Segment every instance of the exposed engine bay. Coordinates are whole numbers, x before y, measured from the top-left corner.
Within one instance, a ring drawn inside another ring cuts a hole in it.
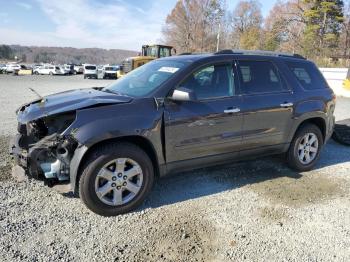
[[[19,150],[22,152],[15,152],[14,155],[18,163],[27,170],[28,176],[37,179],[42,180],[49,186],[60,182],[69,180],[69,169],[70,161],[78,144],[72,136],[68,135],[66,136],[61,134],[75,121],[75,112],[66,112],[59,114],[41,118],[29,122],[25,124],[19,123],[18,128],[19,133],[16,137],[12,150]]]
[[[20,107],[16,112],[18,123],[18,133],[10,145],[10,153],[15,159],[18,166],[22,168],[23,173],[28,177],[43,181],[47,186],[55,186],[58,184],[71,184],[71,189],[76,190],[76,178],[81,160],[91,144],[87,144],[91,138],[105,139],[104,135],[109,136],[108,132],[112,129],[107,125],[111,124],[114,128],[114,120],[103,125],[98,122],[99,119],[109,118],[112,115],[117,115],[120,108],[113,105],[125,104],[132,101],[131,97],[110,92],[104,91],[100,88],[96,88],[71,90],[43,97],[39,95],[37,99]],[[91,114],[94,114],[94,121],[91,121]],[[108,128],[107,132],[104,128]]]

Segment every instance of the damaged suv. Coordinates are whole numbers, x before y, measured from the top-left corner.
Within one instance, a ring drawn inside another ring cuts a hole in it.
[[[281,53],[236,51],[228,50],[212,54],[176,56],[155,60],[131,72],[108,87],[69,91],[41,98],[18,109],[18,133],[11,147],[11,152],[29,177],[42,180],[49,186],[68,184],[73,192],[78,193],[88,208],[101,215],[112,216],[131,211],[141,204],[150,191],[155,178],[171,173],[218,164],[227,163],[240,159],[284,153],[289,165],[296,170],[305,171],[314,167],[323,146],[332,134],[334,123],[335,96],[314,64],[298,55]]]

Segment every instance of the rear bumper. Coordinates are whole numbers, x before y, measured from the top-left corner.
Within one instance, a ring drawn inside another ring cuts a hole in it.
[[[117,78],[117,74],[115,73],[105,73],[104,76],[104,78],[116,79]]]
[[[97,74],[84,74],[84,77],[89,78],[97,78]]]

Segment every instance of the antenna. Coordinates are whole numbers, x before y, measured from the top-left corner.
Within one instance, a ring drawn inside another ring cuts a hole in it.
[[[29,88],[30,92],[31,91],[39,97],[37,98],[43,99],[43,98],[37,91],[30,87]]]

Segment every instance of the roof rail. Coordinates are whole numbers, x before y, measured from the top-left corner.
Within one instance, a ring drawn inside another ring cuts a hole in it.
[[[195,52],[183,52],[185,53],[180,53],[179,56],[186,55],[200,55],[207,54],[209,53]]]
[[[290,57],[302,59],[306,59],[306,58],[298,54],[288,53],[282,52],[278,52],[259,50],[245,50],[225,49],[227,50],[222,50],[215,53],[215,55],[223,54],[227,54],[246,55],[254,55],[269,56],[286,57]]]
[[[192,55],[194,53],[189,52],[185,52],[180,54],[179,55],[179,56],[186,55]]]

